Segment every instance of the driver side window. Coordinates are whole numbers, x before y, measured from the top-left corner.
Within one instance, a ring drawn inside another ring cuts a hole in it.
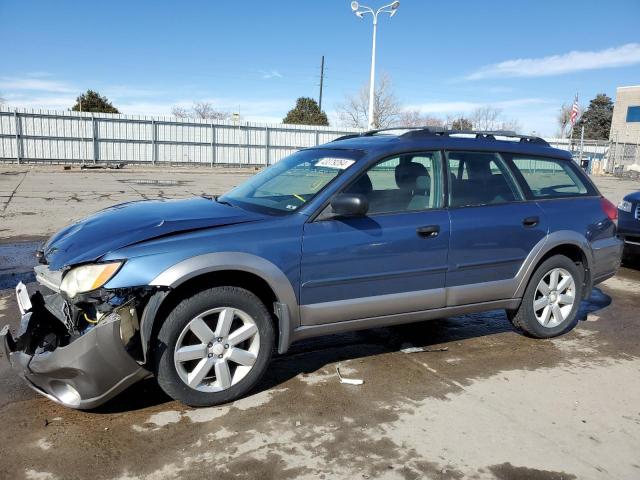
[[[368,215],[388,213],[426,210],[441,207],[440,156],[439,152],[414,153],[395,156],[381,161],[368,170],[346,189],[343,193],[361,194],[367,197],[369,205]]]

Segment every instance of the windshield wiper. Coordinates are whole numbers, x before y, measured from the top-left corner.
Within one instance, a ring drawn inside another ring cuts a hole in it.
[[[220,195],[214,195],[213,198],[217,203],[223,204],[228,206],[235,207],[235,205],[225,200],[221,200],[220,197]]]

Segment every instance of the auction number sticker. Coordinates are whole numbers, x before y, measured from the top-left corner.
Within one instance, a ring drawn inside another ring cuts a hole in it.
[[[338,158],[326,157],[317,162],[315,166],[318,167],[323,167],[344,170],[351,166],[355,161],[350,159]]]

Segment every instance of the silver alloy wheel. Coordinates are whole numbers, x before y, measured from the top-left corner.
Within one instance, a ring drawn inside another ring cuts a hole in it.
[[[549,328],[553,328],[564,322],[571,312],[576,299],[575,298],[576,288],[574,279],[568,271],[562,268],[554,268],[541,279],[537,286],[533,301],[533,305],[534,313],[538,322],[543,326]]]
[[[179,336],[174,351],[174,364],[177,372],[183,382],[193,389],[204,392],[220,392],[236,384],[246,376],[252,368],[257,358],[260,346],[260,338],[256,323],[252,317],[243,311],[232,307],[220,307],[203,312],[188,323]]]

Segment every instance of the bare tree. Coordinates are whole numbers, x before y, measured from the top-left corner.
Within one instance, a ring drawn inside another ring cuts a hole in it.
[[[190,110],[180,106],[174,106],[171,112],[173,116],[180,118],[209,119],[207,120],[227,120],[231,118],[231,113],[224,111],[216,110],[210,102],[200,101],[202,102],[194,102]]]
[[[221,120],[225,120],[230,118],[230,113],[228,112],[216,110],[211,103],[207,102],[195,102],[193,105],[192,110],[197,118],[206,119]]]
[[[522,126],[518,119],[508,119],[499,123],[498,130],[517,132],[523,131],[522,130]]]
[[[564,138],[566,134],[567,129],[570,124],[570,118],[572,109],[572,105],[568,104],[563,104],[560,108],[557,117],[557,121],[559,129],[559,134],[560,138]]]
[[[5,98],[0,95],[0,106],[2,106],[6,104],[6,102]]]
[[[388,74],[382,74],[377,83],[374,94],[374,101],[373,124],[374,128],[386,128],[397,124],[402,110],[400,103],[392,90],[392,83]],[[368,111],[369,89],[368,84],[362,87],[357,95],[347,97],[343,103],[338,106],[338,115],[340,120],[345,126],[357,128],[367,128],[368,124]]]
[[[474,110],[469,117],[473,125],[473,129],[487,131],[499,129],[499,118],[501,114],[501,110],[488,105],[486,106],[480,107]]]
[[[173,106],[171,112],[172,116],[179,118],[188,118],[192,115],[191,114],[189,110],[183,107],[177,106]]]
[[[404,110],[398,115],[397,126],[414,127],[430,126],[433,127],[444,127],[444,122],[442,119],[423,114],[418,109],[407,109],[409,110]]]

